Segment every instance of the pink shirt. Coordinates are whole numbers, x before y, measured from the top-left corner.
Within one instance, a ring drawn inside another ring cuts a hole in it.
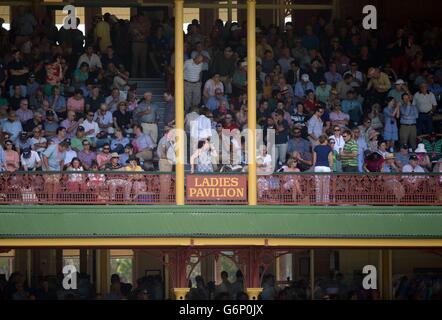
[[[85,101],[83,97],[79,100],[74,99],[76,98],[70,97],[67,102],[67,107],[68,111],[80,112],[84,112]]]
[[[213,79],[208,79],[210,80],[207,80],[204,86],[204,89],[208,91],[209,96],[215,96],[215,90],[220,88],[221,92],[224,92],[224,87],[222,82],[221,81],[217,84],[216,85]]]
[[[6,151],[5,152],[5,156],[6,170],[10,172],[12,172],[18,170],[19,166],[19,155],[16,151],[12,150],[8,150]]]

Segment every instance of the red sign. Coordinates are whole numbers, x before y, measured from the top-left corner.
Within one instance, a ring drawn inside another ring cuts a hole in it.
[[[241,175],[187,175],[186,186],[187,200],[213,200],[238,201],[247,199],[247,176]]]

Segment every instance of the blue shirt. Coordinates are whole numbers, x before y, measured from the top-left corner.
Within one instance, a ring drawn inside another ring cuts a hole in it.
[[[59,96],[56,103],[54,107],[54,110],[57,112],[61,112],[66,106],[66,100],[63,96]],[[52,106],[54,98],[53,96],[49,96],[48,99],[49,105]]]
[[[20,121],[17,120],[13,122],[12,122],[8,120],[4,122],[2,130],[11,134],[10,139],[15,143],[17,142],[18,136],[23,130]]]
[[[315,91],[315,88],[312,82],[310,81],[306,83],[302,81],[298,81],[295,86],[295,96],[297,97],[304,98],[306,94],[306,91],[309,90]]]
[[[332,151],[331,147],[327,145],[319,145],[314,148],[314,152],[317,154],[315,166],[318,166],[329,167],[329,163],[328,158],[329,155]]]
[[[46,168],[46,171],[61,171],[60,163],[65,157],[65,152],[60,152],[58,148],[58,144],[51,144],[43,153],[43,155],[48,158],[48,164],[49,168]]]
[[[361,102],[357,100],[343,100],[341,105],[342,111],[343,112],[349,114],[351,122],[359,122],[362,116],[363,112]]]
[[[418,111],[416,106],[412,105],[410,105],[406,106],[402,104],[400,107],[400,124],[409,125],[414,125],[416,124],[416,120],[418,117]]]
[[[326,72],[324,75],[324,76],[326,80],[327,84],[332,85],[333,83],[337,84],[339,82],[343,80],[343,78],[341,74],[337,73],[334,75],[330,72]]]

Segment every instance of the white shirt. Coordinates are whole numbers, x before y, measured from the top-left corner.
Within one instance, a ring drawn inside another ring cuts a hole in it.
[[[412,104],[415,105],[420,113],[427,113],[431,111],[433,106],[437,105],[436,99],[433,93],[431,92],[427,94],[422,94],[421,92],[417,92],[414,96],[414,99]]]
[[[89,57],[85,52],[83,55],[81,55],[79,59],[77,64],[77,68],[79,68],[82,63],[85,62],[88,64],[90,69],[93,68],[98,68],[102,69],[102,64],[100,59],[98,55],[94,53]]]
[[[200,115],[193,121],[191,123],[190,131],[191,135],[190,139],[194,139],[194,141],[198,141],[208,139],[206,138],[212,137],[212,127],[210,119],[208,118],[204,115]]]
[[[113,117],[111,112],[110,111],[106,111],[105,115],[103,115],[98,111],[97,111],[94,116],[94,121],[97,121],[98,123],[97,119],[100,119],[102,124],[105,125],[107,125],[113,123]]]
[[[32,139],[31,137],[31,145],[34,146],[36,144],[40,144],[48,142],[46,141],[48,140],[44,137],[41,137],[37,139],[38,138],[33,137]],[[36,149],[37,152],[42,152],[46,149],[44,147],[42,148]]]
[[[413,168],[410,164],[406,164],[408,165],[403,166],[402,172],[405,173],[425,173],[425,171],[422,167],[418,165],[413,169]]]
[[[256,160],[257,164],[262,165],[264,165],[264,167],[258,167],[257,165],[257,174],[260,175],[264,175],[270,173],[272,173],[273,170],[272,159],[270,154],[266,154],[266,156],[258,155]]]
[[[100,131],[99,127],[97,122],[93,121],[90,122],[86,120],[80,125],[85,128],[85,132],[87,132],[90,130],[94,130],[94,132],[85,136],[88,138],[91,138],[96,137],[96,136]]]
[[[337,138],[333,135],[329,137],[329,140],[332,139],[335,141],[334,150],[335,152],[336,150],[339,154],[340,149],[343,149],[345,144],[345,141],[342,136],[340,136]]]
[[[199,114],[197,112],[193,111],[193,112],[186,114],[185,119],[185,129],[187,133],[190,133],[191,127],[191,123],[196,120],[199,116]]]
[[[213,79],[208,79],[210,80],[207,80],[204,86],[204,90],[206,90],[207,89],[209,96],[215,96],[215,92],[217,88],[218,89],[222,91],[220,92],[224,92],[224,86],[222,82],[221,81],[217,84],[216,85]]]
[[[190,59],[185,61],[184,66],[184,79],[185,81],[194,82],[199,82],[200,80],[200,74],[202,70],[203,66],[203,63],[197,64],[194,63],[193,59]]]
[[[211,58],[208,52],[204,50],[203,50],[199,53],[210,61],[211,59]],[[203,62],[202,65],[203,65],[202,70],[204,71],[208,71],[209,69],[209,63],[207,62]],[[191,56],[192,59],[196,57],[198,54],[198,52],[196,51],[192,51]]]
[[[70,164],[73,158],[77,157],[77,152],[71,149],[65,152],[65,156],[64,163],[65,165]]]
[[[23,167],[27,167],[28,169],[35,170],[35,168],[37,164],[37,162],[41,161],[41,159],[37,152],[33,150],[31,150],[31,155],[29,159],[25,159],[22,153],[21,158],[21,164]]]

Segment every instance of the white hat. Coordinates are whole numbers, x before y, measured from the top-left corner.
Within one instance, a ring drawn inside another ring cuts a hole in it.
[[[425,150],[425,145],[422,143],[420,143],[415,151],[415,153],[427,153],[426,148]]]
[[[398,85],[406,84],[405,83],[405,81],[401,79],[399,79],[393,84]]]
[[[244,62],[241,62],[240,66],[242,67],[246,67],[247,65],[247,61],[242,61]]]
[[[311,79],[309,79],[309,75],[307,74],[303,74],[301,77],[302,80],[306,82],[307,82]]]

